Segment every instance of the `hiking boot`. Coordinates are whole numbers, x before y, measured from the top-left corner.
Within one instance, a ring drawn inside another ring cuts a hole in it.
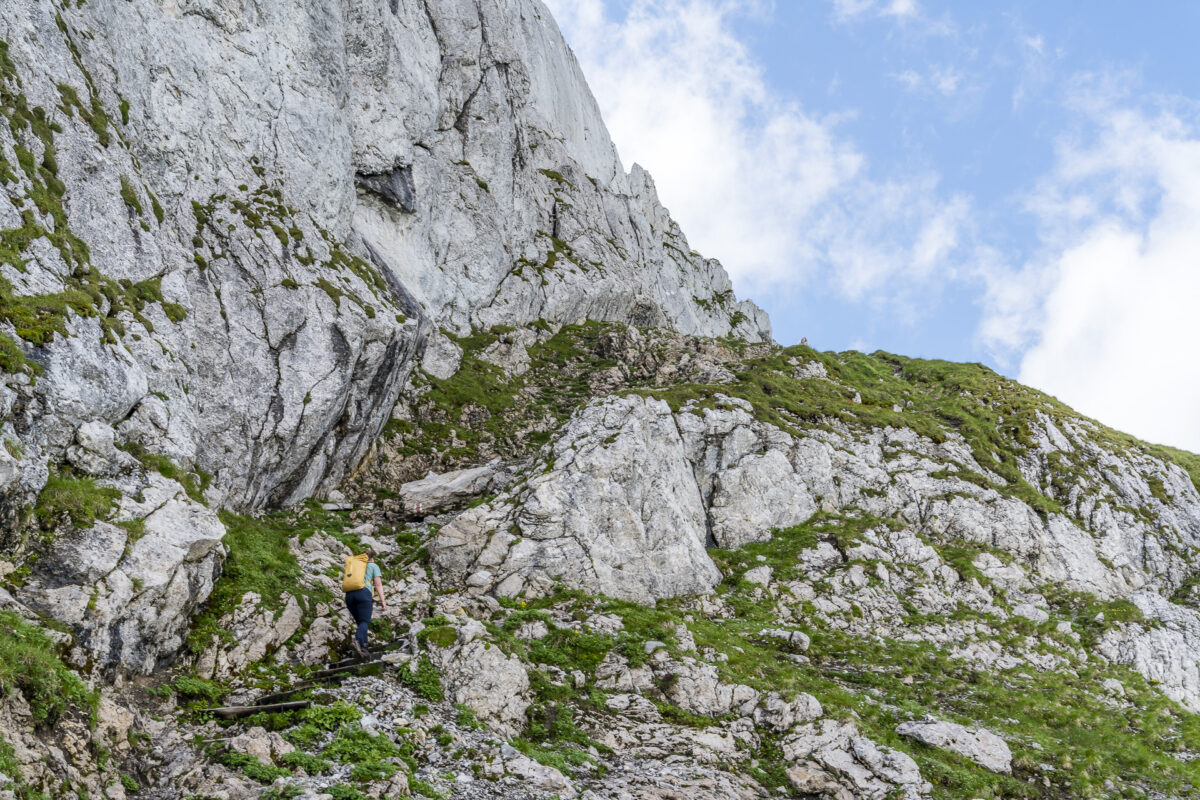
[[[370,658],[370,653],[368,649],[356,640],[353,640],[352,645],[355,653],[365,660]]]

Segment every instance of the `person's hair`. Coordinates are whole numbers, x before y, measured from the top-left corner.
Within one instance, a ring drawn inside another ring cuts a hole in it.
[[[372,548],[368,548],[364,550],[365,555],[367,555],[369,561],[374,559],[376,554]]]

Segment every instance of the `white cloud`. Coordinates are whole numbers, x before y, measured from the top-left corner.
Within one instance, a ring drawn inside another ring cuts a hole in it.
[[[928,76],[924,75],[912,69],[907,69],[892,76],[909,91],[916,92],[934,92],[943,96],[949,97],[959,92],[963,85],[964,75],[962,71],[950,66],[935,66],[930,68]]]
[[[888,2],[878,3],[874,0],[833,0],[834,14],[840,20],[849,20],[866,15],[889,17],[898,19],[915,18],[919,13],[919,7],[915,0],[892,0]]]
[[[875,4],[874,0],[833,0],[834,13],[837,18],[844,20],[855,18],[875,9]]]
[[[952,267],[951,258],[961,248],[970,205],[965,197],[940,198],[937,175],[919,173],[882,182],[871,177],[864,156],[838,131],[839,118],[814,115],[770,89],[756,61],[732,31],[737,15],[757,12],[760,6],[732,0],[636,0],[624,18],[610,18],[603,0],[552,0],[548,3],[577,54],[622,157],[643,165],[654,175],[661,198],[699,252],[722,259],[744,296],[797,287],[818,278],[849,298],[907,302],[914,292],[897,290],[893,283],[931,280]]]
[[[1090,81],[1076,86],[1075,103],[1090,124],[1091,136],[1061,142],[1055,169],[1039,185],[1027,204],[1041,222],[1044,253],[1014,274],[993,274],[981,334],[999,353],[1020,354],[1019,379],[1047,391],[1101,422],[1152,440],[1200,451],[1200,363],[1192,353],[1200,300],[1200,130],[1190,109],[1166,107],[1148,111],[1129,108],[1127,100]]]
[[[956,92],[963,79],[963,75],[961,71],[951,67],[942,67],[933,69],[931,76],[931,82],[935,89],[942,94],[948,96]]]
[[[918,12],[918,7],[915,0],[893,0],[885,6],[881,12],[885,15],[899,18],[914,17]]]
[[[895,79],[910,91],[918,91],[924,86],[925,82],[924,78],[917,72],[911,69],[907,69],[900,73],[894,75]]]

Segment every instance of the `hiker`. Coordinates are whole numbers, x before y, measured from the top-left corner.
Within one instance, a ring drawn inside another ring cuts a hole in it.
[[[356,653],[363,658],[368,658],[370,654],[367,648],[369,623],[371,619],[375,598],[378,597],[384,612],[388,609],[383,590],[380,569],[374,560],[374,552],[369,549],[363,553],[346,557],[343,581],[343,589],[345,593],[345,603],[357,626],[353,646]]]

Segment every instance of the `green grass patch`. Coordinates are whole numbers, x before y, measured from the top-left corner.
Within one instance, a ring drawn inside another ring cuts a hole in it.
[[[70,708],[86,711],[94,725],[99,705],[99,694],[89,690],[82,680],[64,664],[57,654],[55,645],[43,631],[25,622],[13,612],[0,610],[0,695],[7,695],[19,689],[29,703],[35,723],[39,725],[54,725]]]
[[[229,767],[240,771],[251,779],[263,784],[273,783],[277,778],[291,776],[290,770],[263,763],[255,756],[249,754],[233,751],[228,751],[221,756],[222,763]]]
[[[302,571],[287,542],[296,532],[278,516],[251,517],[222,511],[220,517],[226,528],[224,542],[229,549],[223,572],[203,610],[197,618],[189,635],[189,648],[196,653],[202,652],[217,635],[228,641],[230,635],[218,624],[221,617],[236,607],[247,592],[255,592],[261,597],[261,606],[272,611],[280,611],[286,603],[286,595],[300,593]]]
[[[79,477],[64,472],[51,472],[46,484],[39,494],[34,509],[35,515],[44,530],[50,530],[65,522],[79,529],[88,528],[97,521],[105,520],[110,516],[121,494],[117,488],[99,486],[93,478]]]
[[[426,655],[422,654],[417,661],[417,667],[414,672],[409,665],[404,665],[395,672],[397,681],[411,690],[421,698],[434,702],[439,702],[444,699],[445,693],[439,674]]]

